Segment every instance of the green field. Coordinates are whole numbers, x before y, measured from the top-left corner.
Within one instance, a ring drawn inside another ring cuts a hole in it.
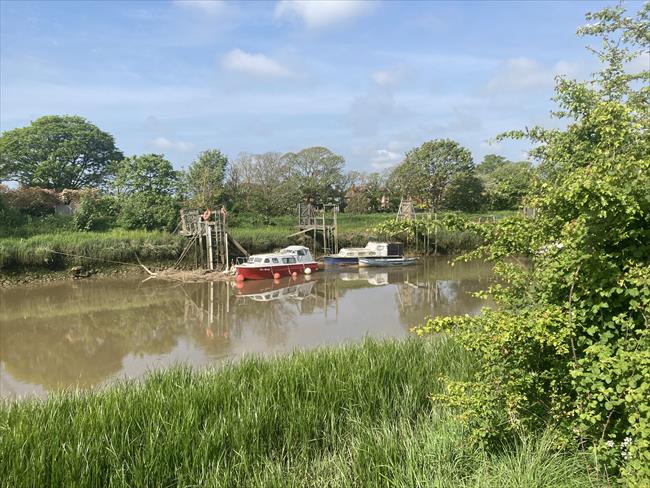
[[[5,486],[143,486],[412,487],[581,487],[604,486],[593,473],[589,458],[580,453],[566,454],[553,451],[551,434],[514,442],[497,452],[488,452],[472,445],[460,424],[444,409],[431,405],[430,394],[442,391],[438,378],[443,374],[465,379],[471,372],[471,361],[455,346],[444,339],[410,341],[368,342],[265,360],[253,358],[220,369],[197,372],[184,367],[151,374],[141,383],[122,383],[94,393],[58,394],[46,401],[32,400],[0,403],[0,478]]]

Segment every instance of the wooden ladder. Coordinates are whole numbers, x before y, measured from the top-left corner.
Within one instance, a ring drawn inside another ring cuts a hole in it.
[[[228,250],[227,235],[225,231],[224,220],[222,215],[218,214],[214,222],[204,222],[205,230],[207,254],[207,259],[208,269],[213,270],[218,269],[223,270],[228,268]]]

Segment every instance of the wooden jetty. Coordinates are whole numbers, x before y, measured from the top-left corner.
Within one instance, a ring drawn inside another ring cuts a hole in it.
[[[207,210],[203,212],[197,209],[181,209],[180,234],[186,236],[191,239],[183,252],[179,261],[186,255],[190,248],[194,248],[197,256],[197,268],[200,261],[206,263],[208,270],[228,271],[231,263],[229,251],[229,246],[231,246],[244,256],[248,257],[248,253],[239,242],[229,234],[226,223],[227,213],[223,206],[220,211]]]
[[[299,231],[287,237],[294,237],[303,234],[313,237],[313,255],[316,256],[316,244],[320,238],[322,245],[323,254],[335,254],[339,252],[338,233],[338,219],[339,205],[328,205],[318,208],[310,204],[298,204],[298,225]]]

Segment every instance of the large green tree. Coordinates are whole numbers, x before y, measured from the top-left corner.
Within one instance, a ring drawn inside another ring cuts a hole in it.
[[[23,186],[37,186],[60,191],[67,188],[99,187],[106,183],[106,179],[112,172],[115,163],[123,158],[122,153],[116,148],[113,136],[101,130],[84,118],[77,116],[44,116],[34,121],[28,126],[4,132],[0,137],[0,179],[17,181]]]
[[[477,175],[482,179],[485,190],[486,204],[493,210],[505,210],[516,209],[521,206],[523,201],[533,190],[537,176],[536,172],[531,163],[526,161],[518,162],[512,162],[501,156],[493,155],[486,155],[483,161],[476,168]]]
[[[443,205],[445,194],[455,176],[461,173],[471,174],[474,168],[473,158],[470,151],[455,141],[447,139],[440,139],[426,142],[419,147],[413,149],[407,153],[404,162],[397,166],[392,174],[393,186],[399,188],[403,195],[412,197],[427,205],[431,210],[439,210]]]
[[[224,181],[228,164],[228,158],[218,150],[212,150],[202,151],[189,167],[183,179],[184,188],[189,194],[192,203],[200,208],[214,208],[221,203],[224,189]]]
[[[179,174],[173,167],[172,163],[165,159],[163,155],[155,154],[128,157],[119,164],[113,183],[113,189],[117,196],[119,204],[119,211],[118,224],[123,227],[132,229],[141,228],[150,230],[157,229],[163,229],[172,230],[178,221],[178,200],[175,195],[178,189],[179,179]]]
[[[178,188],[179,174],[173,167],[172,163],[160,154],[147,154],[125,158],[118,166],[112,186],[118,195],[145,193],[173,196]]]
[[[273,152],[268,152],[263,154],[241,154],[235,164],[228,183],[229,188],[236,191],[234,204],[236,208],[260,214],[265,219],[270,216],[282,215],[293,211],[299,198],[298,186],[292,177],[291,166],[281,153]]]
[[[291,169],[303,200],[319,205],[341,202],[345,189],[345,178],[342,171],[345,163],[344,158],[323,147],[311,147],[302,150],[297,153],[286,153],[284,157]]]

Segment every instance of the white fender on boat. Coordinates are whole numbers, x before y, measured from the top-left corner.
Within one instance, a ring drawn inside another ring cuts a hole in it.
[[[306,275],[310,275],[312,272],[311,268],[307,267],[304,270],[304,274]]]

